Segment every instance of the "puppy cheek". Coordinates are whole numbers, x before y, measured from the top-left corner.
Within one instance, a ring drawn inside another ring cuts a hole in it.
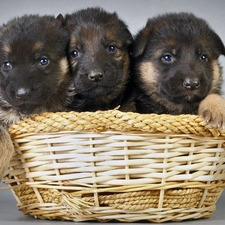
[[[144,84],[145,83],[147,86],[151,86],[156,84],[158,80],[159,74],[159,73],[156,67],[153,62],[144,62],[140,64],[139,69],[140,78]]]
[[[68,75],[69,71],[69,67],[67,58],[66,57],[60,60],[62,61],[59,62],[60,70],[61,70],[60,83],[64,81]]]
[[[220,85],[222,81],[221,71],[221,67],[219,65],[217,60],[214,60],[212,63],[213,76],[212,85],[212,89],[211,87],[212,92],[218,88],[218,84]]]
[[[71,60],[70,63],[72,70],[73,71],[74,71],[76,67],[78,62],[73,60]]]
[[[126,77],[130,76],[128,75],[130,64],[130,59],[128,54],[124,54],[123,58],[121,59],[123,62],[123,73],[125,77]]]

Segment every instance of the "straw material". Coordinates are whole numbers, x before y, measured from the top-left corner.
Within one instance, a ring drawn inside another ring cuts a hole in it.
[[[9,185],[18,203],[18,208],[25,214],[44,219],[55,219],[77,221],[97,220],[103,222],[113,220],[128,222],[147,220],[153,222],[178,221],[211,217],[217,201],[225,186],[225,131],[215,130],[204,122],[198,115],[182,115],[178,116],[149,114],[143,115],[136,113],[124,113],[117,110],[110,111],[87,112],[81,113],[72,112],[64,113],[45,113],[41,115],[37,115],[13,125],[10,130],[16,151],[11,163],[5,182]]]

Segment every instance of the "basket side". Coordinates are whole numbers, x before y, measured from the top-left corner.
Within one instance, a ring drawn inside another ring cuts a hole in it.
[[[154,222],[177,221],[210,217],[215,209],[215,205],[225,185],[225,162],[224,137],[202,137],[191,134],[170,134],[162,133],[152,134],[148,132],[120,132],[108,130],[96,133],[84,131],[56,132],[35,134],[33,133],[18,135],[13,138],[16,151],[10,165],[10,170],[5,181],[10,187],[17,198],[19,209],[27,214],[44,219],[57,219],[77,221],[94,220],[102,221],[115,220],[130,222],[145,220]]]

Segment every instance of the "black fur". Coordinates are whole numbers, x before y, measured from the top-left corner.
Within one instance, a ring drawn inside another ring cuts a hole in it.
[[[8,130],[8,126],[21,119],[37,113],[41,113],[45,111],[60,111],[65,110],[67,105],[71,103],[72,99],[69,86],[70,78],[66,51],[69,40],[69,36],[67,30],[62,25],[61,21],[56,19],[52,16],[25,15],[25,16],[11,20],[0,28],[0,124],[0,179],[3,177],[14,151],[13,145]]]
[[[71,100],[67,95],[70,76],[66,50],[69,42],[69,36],[67,30],[62,25],[61,21],[56,19],[52,16],[25,15],[25,16],[11,20],[1,28],[0,37],[0,120],[5,124],[11,123],[19,119],[35,113],[40,113],[46,111],[60,111],[65,110],[66,106]]]
[[[119,19],[116,13],[109,13],[100,8],[88,8],[66,16],[66,26],[70,33],[70,38],[69,55],[71,70],[74,81],[76,95],[70,109],[77,111],[91,111],[111,109],[117,107],[120,103],[129,78],[129,68],[130,64],[129,51],[129,46],[132,42],[132,36],[125,23]]]
[[[136,96],[134,102],[137,112],[142,113],[155,113],[184,114],[188,113],[197,114],[198,112],[199,103],[208,95],[212,93],[220,94],[222,81],[221,70],[218,61],[219,56],[225,54],[224,45],[219,37],[209,26],[207,22],[189,13],[169,13],[148,20],[146,26],[136,35],[133,46],[132,51],[133,60],[132,65],[132,80],[134,83]]]

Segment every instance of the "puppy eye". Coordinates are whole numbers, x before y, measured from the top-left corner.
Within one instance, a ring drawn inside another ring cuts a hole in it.
[[[40,62],[40,65],[44,66],[48,65],[50,61],[47,57],[43,57],[42,59],[41,57],[39,64]]]
[[[172,55],[170,54],[166,54],[162,56],[161,60],[165,63],[170,63],[174,62],[174,59]]]
[[[203,54],[202,56],[201,54],[200,60],[203,62],[208,62],[208,57],[207,56]]]
[[[116,51],[117,47],[113,45],[109,45],[108,48],[108,52],[113,53]]]
[[[70,54],[71,57],[74,58],[78,57],[79,55],[79,51],[77,50],[73,50]]]
[[[9,62],[4,62],[4,64],[3,65],[5,69],[8,69],[6,70],[12,69],[12,64]]]

